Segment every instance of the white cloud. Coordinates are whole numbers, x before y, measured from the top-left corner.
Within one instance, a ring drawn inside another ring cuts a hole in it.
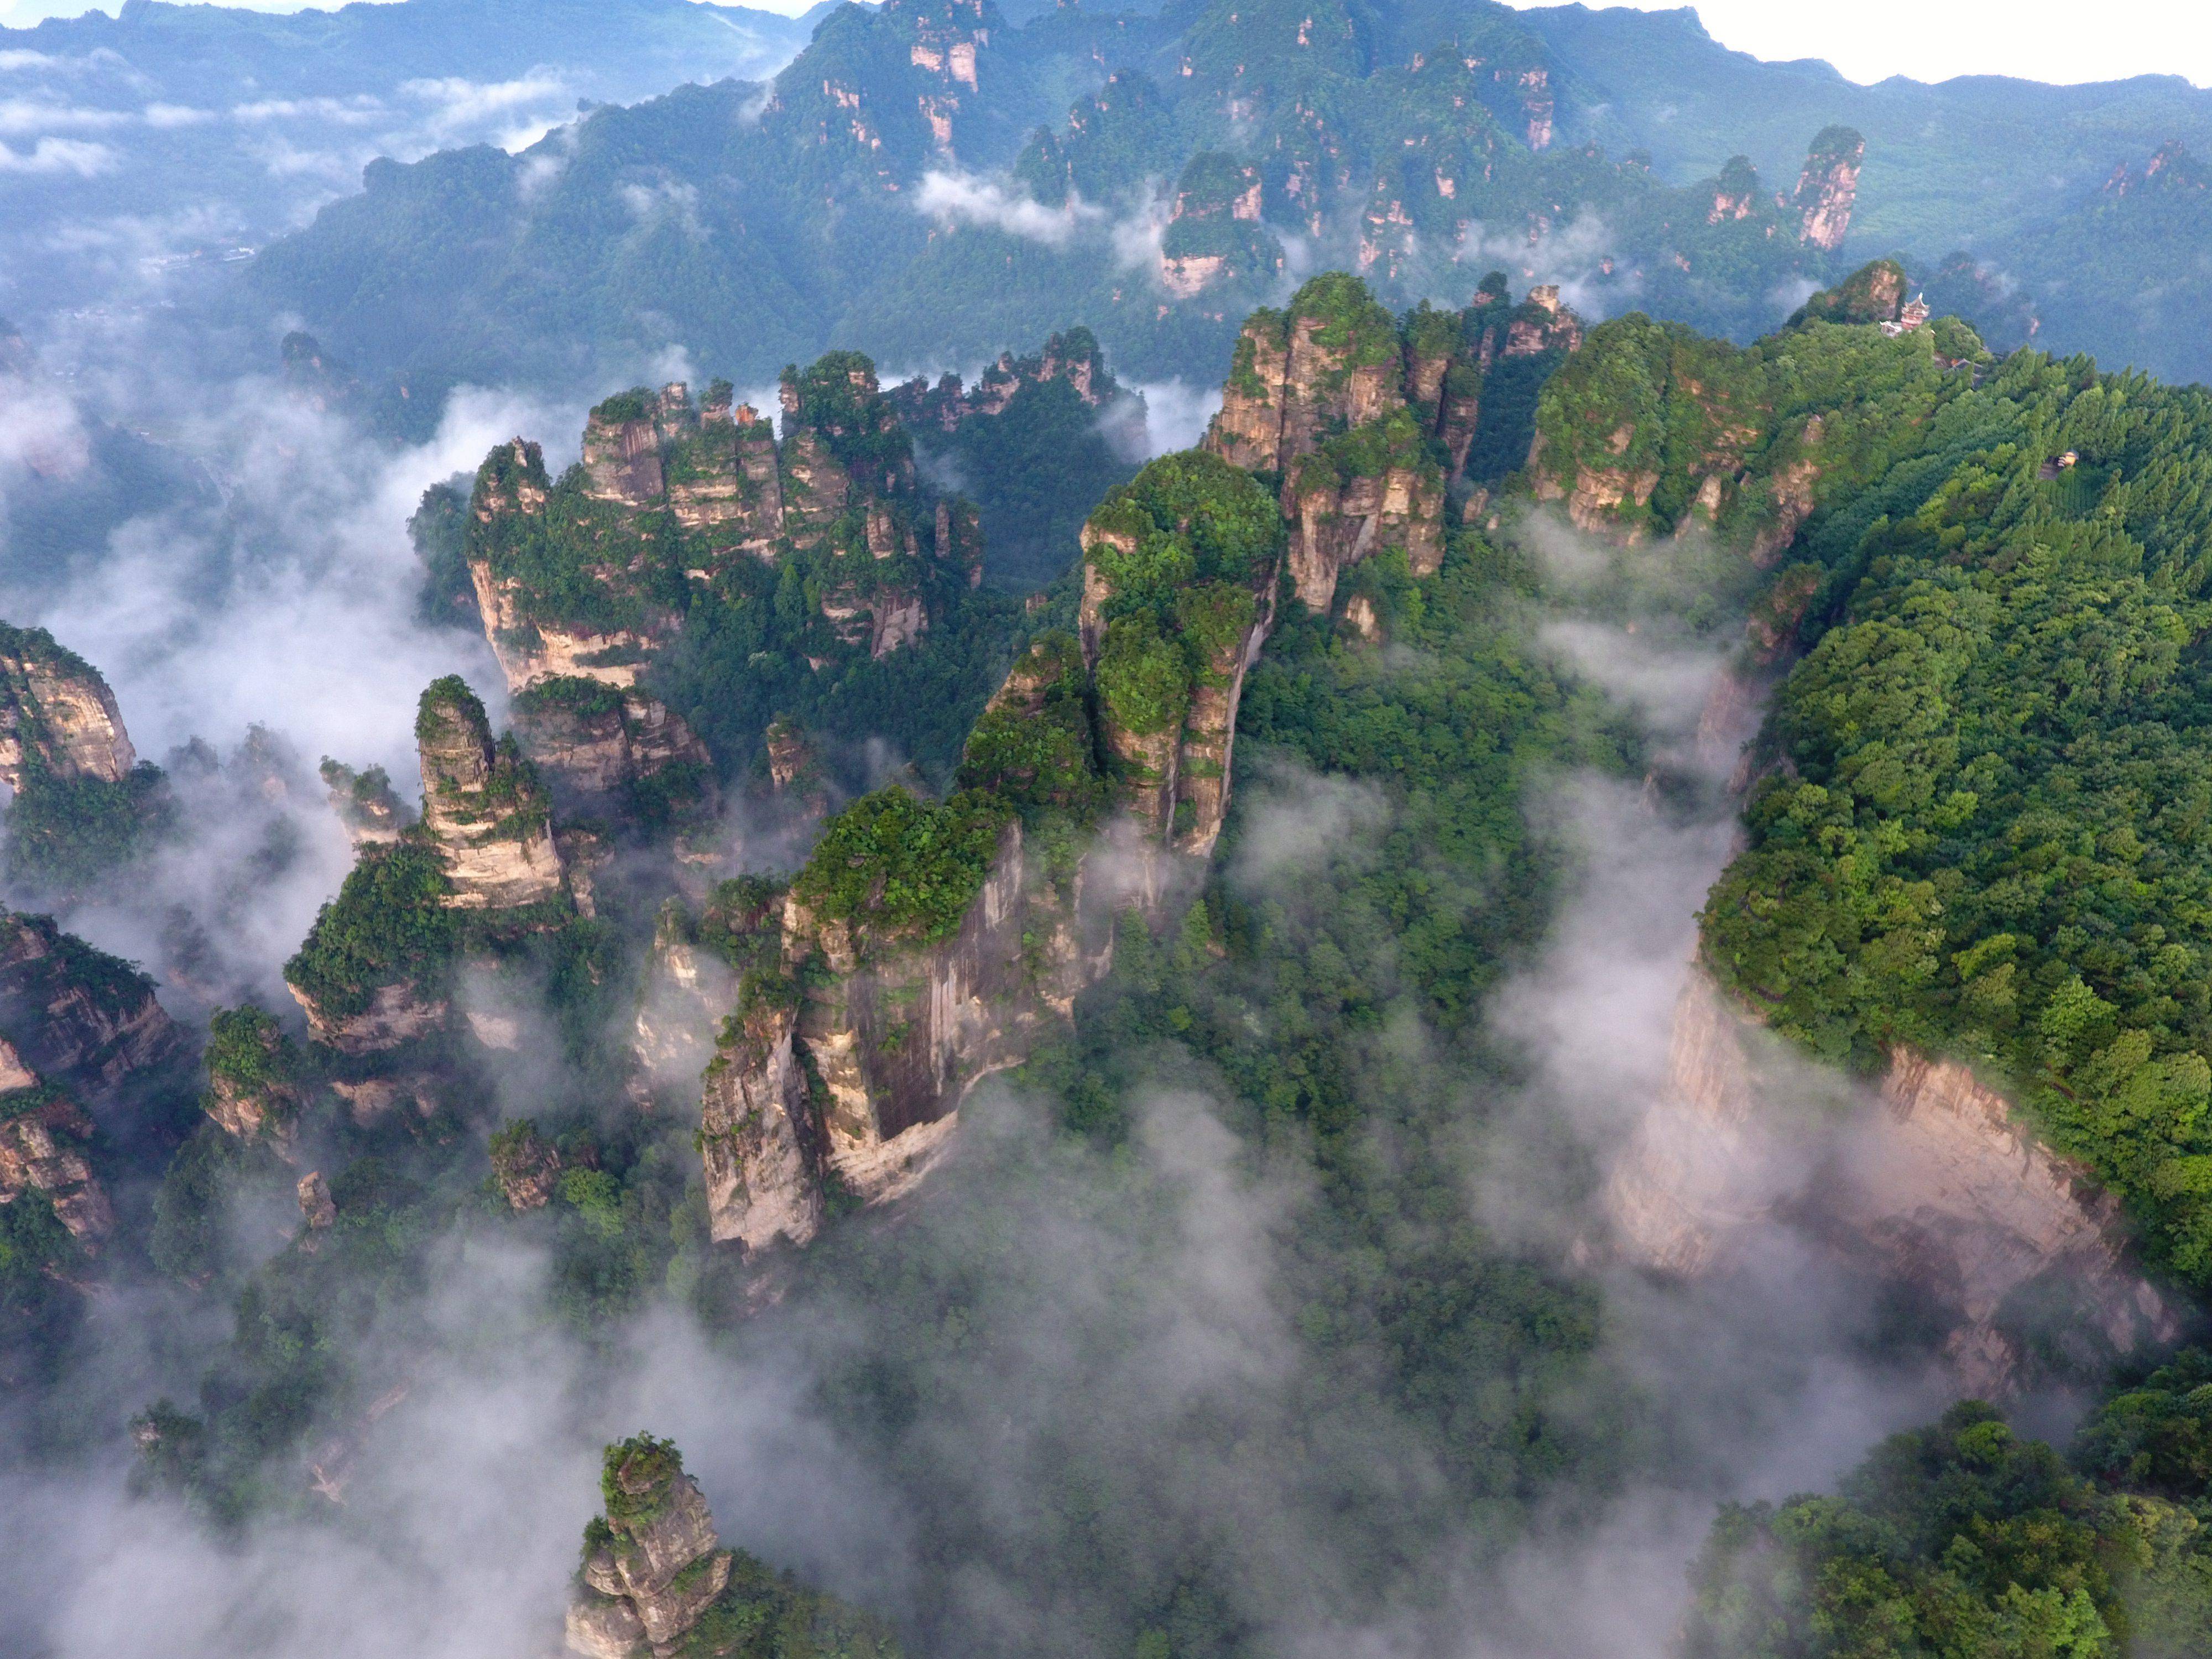
[[[1047,206],[994,179],[958,171],[933,170],[925,173],[914,202],[917,210],[949,228],[963,225],[987,228],[1054,247],[1065,246],[1079,231],[1103,220],[1103,212],[1072,194],[1066,204],[1057,208]]]
[[[118,161],[115,152],[103,144],[88,141],[42,137],[29,150],[17,150],[0,142],[0,173],[47,174],[71,173],[86,179],[112,169]]]

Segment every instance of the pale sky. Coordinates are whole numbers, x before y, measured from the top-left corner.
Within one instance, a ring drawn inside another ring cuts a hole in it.
[[[1929,82],[1966,74],[2004,74],[2050,82],[2082,82],[2154,73],[2179,74],[2201,85],[2212,85],[2212,0],[1704,0],[1697,8],[1710,33],[1729,46],[1766,58],[1824,58],[1853,80],[1869,82],[1899,74]],[[84,0],[0,0],[0,21],[21,27],[44,16],[118,9],[119,0],[90,7]],[[749,0],[760,8],[796,15],[813,0]],[[315,0],[236,0],[264,10],[300,10]],[[1638,9],[1673,9],[1668,0],[1626,0]]]

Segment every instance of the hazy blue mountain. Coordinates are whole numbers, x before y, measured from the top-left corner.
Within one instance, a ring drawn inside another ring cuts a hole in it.
[[[158,295],[179,262],[211,261],[293,227],[323,201],[356,187],[364,164],[378,155],[416,156],[460,143],[526,143],[574,112],[580,101],[632,101],[685,82],[773,72],[806,40],[811,21],[690,0],[409,0],[290,15],[129,0],[117,17],[97,12],[0,33],[0,94],[12,116],[0,171],[0,302],[16,313]]]
[[[1393,301],[1463,304],[1492,267],[1521,285],[1553,281],[1587,314],[1641,309],[1747,341],[1870,253],[1895,253],[2002,342],[2028,337],[2047,289],[2075,344],[2179,374],[2199,372],[2187,332],[2154,319],[2123,328],[2060,297],[2087,230],[2049,234],[2119,166],[2173,140],[2212,142],[2212,97],[2170,77],[2064,88],[1990,78],[1857,87],[1821,63],[1767,64],[1718,46],[1689,13],[1512,9],[1492,3],[1180,0],[1153,13],[893,0],[835,12],[773,89],[738,80],[593,114],[519,155],[483,145],[372,170],[366,185],[255,263],[250,305],[285,307],[371,376],[404,377],[429,393],[459,379],[505,376],[582,390],[637,376],[679,349],[702,369],[756,383],[819,349],[851,345],[902,368],[975,362],[1060,328],[1091,325],[1116,362],[1140,379],[1218,372],[1236,319],[1322,264],[1355,268]]]

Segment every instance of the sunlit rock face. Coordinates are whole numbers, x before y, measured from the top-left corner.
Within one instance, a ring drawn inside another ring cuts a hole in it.
[[[124,781],[137,762],[112,692],[95,668],[60,646],[42,629],[24,629],[0,625],[0,779],[12,789],[21,789],[27,773],[34,771],[59,782],[88,779],[112,783]]]
[[[1994,1398],[2014,1395],[2036,1381],[2029,1341],[2040,1330],[2082,1350],[2071,1357],[2085,1368],[2171,1340],[2179,1331],[2174,1311],[2133,1264],[2118,1202],[2020,1124],[2008,1102],[1960,1066],[1902,1048],[1893,1053],[1875,1101],[1826,1122],[1784,1105],[1806,1092],[1805,1068],[1729,1003],[1702,970],[1693,970],[1676,1006],[1664,1086],[1613,1166],[1604,1196],[1616,1246],[1625,1259],[1658,1273],[1692,1279],[1729,1270],[1771,1224],[1800,1227],[1850,1269],[1909,1297],[1938,1333],[1941,1352],[1961,1390]]]
[[[553,836],[549,800],[533,770],[511,742],[495,744],[483,705],[458,678],[448,677],[424,693],[416,726],[424,803],[424,827],[444,860],[452,890],[450,902],[457,908],[502,909],[553,901],[562,893],[562,870]]]

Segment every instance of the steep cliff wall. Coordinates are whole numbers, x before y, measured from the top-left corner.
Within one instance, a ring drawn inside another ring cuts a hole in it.
[[[1604,1196],[1616,1244],[1626,1259],[1654,1271],[1694,1278],[1729,1266],[1759,1239],[1762,1224],[1788,1219],[1823,1242],[1840,1262],[1909,1297],[1941,1331],[1941,1348],[1960,1389],[1988,1397],[2008,1397],[2034,1380],[2032,1334],[2054,1307],[2116,1356],[2147,1351],[2179,1334],[2174,1310],[2132,1263],[2118,1205],[2020,1124],[2004,1098],[1977,1083],[1967,1068],[1901,1048],[1893,1055],[1875,1100],[1841,1120],[1808,1115],[1805,1069],[1740,1015],[1698,969],[1678,1002],[1665,1089],[1638,1123],[1609,1176]]]
[[[1358,280],[1337,272],[1307,283],[1283,312],[1260,311],[1244,326],[1206,447],[1236,465],[1276,477],[1282,514],[1291,526],[1287,562],[1299,600],[1317,612],[1331,611],[1342,572],[1385,548],[1402,550],[1414,575],[1432,574],[1443,560],[1446,509],[1477,433],[1484,377],[1499,359],[1574,350],[1583,337],[1580,322],[1559,304],[1556,289],[1540,289],[1519,308],[1507,303],[1502,288],[1486,289],[1464,313],[1438,313],[1424,307],[1399,321],[1374,301]],[[1448,468],[1432,458],[1434,443],[1449,458]]]
[[[977,1079],[1021,1058],[1042,1024],[1060,1015],[1040,992],[1039,957],[1050,956],[1051,912],[1074,910],[1072,894],[1027,864],[1021,824],[1001,806],[973,792],[936,808],[892,790],[859,803],[837,823],[773,919],[781,973],[753,976],[724,1030],[705,1085],[702,1139],[714,1236],[757,1247],[780,1235],[802,1244],[817,1230],[828,1181],[872,1203],[908,1189],[949,1136],[960,1099]],[[907,865],[937,861],[923,847],[948,843],[955,863],[985,860],[963,907],[938,922],[885,913],[869,889],[912,888],[931,874]],[[866,871],[857,890],[847,880],[855,862],[901,866]]]
[[[1285,538],[1279,510],[1250,475],[1205,452],[1191,452],[1156,461],[1102,503],[1081,533],[1085,561],[1079,623],[1084,659],[1094,686],[1098,732],[1121,807],[1149,835],[1184,853],[1204,856],[1217,840],[1228,796],[1237,709],[1245,676],[1271,627]]]
[[[61,781],[90,779],[117,784],[128,776],[137,762],[112,694],[96,669],[57,643],[44,629],[17,629],[0,624],[0,781],[20,791],[28,769]]]
[[[186,1047],[183,1033],[156,1000],[153,981],[132,967],[61,931],[50,917],[0,914],[0,1031],[39,1075],[62,1080],[77,1091],[96,1095],[177,1058]]]
[[[531,766],[510,739],[495,744],[483,704],[459,677],[447,677],[424,692],[416,724],[424,799],[423,828],[447,868],[450,905],[465,908],[507,909],[557,900],[563,893],[562,865],[552,833],[550,803]]]
[[[646,808],[654,819],[712,812],[715,793],[711,756],[686,723],[663,704],[633,688],[618,690],[583,678],[542,679],[515,696],[511,704],[518,743],[550,784],[556,806],[588,811],[611,805]]]

